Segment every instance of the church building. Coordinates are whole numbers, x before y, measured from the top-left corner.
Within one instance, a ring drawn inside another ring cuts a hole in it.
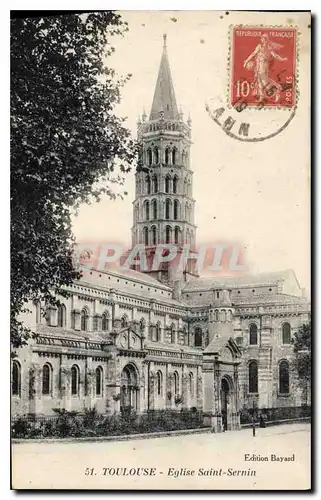
[[[253,275],[200,277],[195,269],[193,253],[197,256],[193,190],[193,167],[190,160],[192,126],[191,119],[185,120],[177,105],[164,35],[164,44],[156,86],[149,116],[144,113],[138,124],[138,137],[141,147],[139,165],[135,175],[136,181],[133,208],[132,245],[144,245],[148,256],[153,258],[158,244],[174,245],[181,256],[186,243],[190,246],[192,255],[186,268],[179,273],[172,266],[163,264],[157,269],[149,268],[142,271],[140,267],[99,270],[94,268],[85,272],[80,280],[67,288],[70,293],[68,298],[60,298],[61,306],[44,308],[40,303],[24,318],[25,324],[38,335],[18,350],[12,361],[12,411],[14,415],[52,415],[54,408],[79,411],[94,407],[102,414],[112,414],[130,408],[138,413],[160,409],[195,408],[203,412],[205,422],[218,432],[223,428],[236,429],[240,426],[240,411],[253,405],[259,408],[299,406],[304,402],[290,366],[292,351],[291,339],[300,326],[309,322],[310,306],[303,293],[292,270]]]

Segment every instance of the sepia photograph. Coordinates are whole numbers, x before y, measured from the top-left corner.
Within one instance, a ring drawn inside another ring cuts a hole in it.
[[[311,278],[310,273],[311,13],[302,11],[222,11],[108,10],[104,11],[10,11],[10,218],[11,272],[10,285],[11,489],[20,490],[311,491]]]

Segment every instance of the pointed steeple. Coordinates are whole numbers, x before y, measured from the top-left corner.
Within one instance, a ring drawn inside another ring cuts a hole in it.
[[[167,52],[166,39],[167,37],[165,33],[163,36],[164,42],[163,51],[153,100],[150,116],[150,120],[155,120],[159,119],[161,110],[164,114],[164,118],[178,120],[179,116],[177,106],[173,84],[170,69]]]

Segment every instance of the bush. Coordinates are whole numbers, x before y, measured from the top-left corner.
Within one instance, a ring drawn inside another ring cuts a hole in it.
[[[114,436],[139,433],[144,433],[199,428],[203,426],[202,419],[202,413],[196,409],[166,410],[151,410],[146,413],[138,415],[132,408],[124,408],[122,413],[109,416],[100,415],[95,408],[85,408],[84,413],[80,414],[74,411],[68,411],[64,409],[55,409],[56,417],[21,417],[14,422],[12,428],[13,437],[35,438],[36,437],[78,437],[87,436],[91,437],[104,436]]]

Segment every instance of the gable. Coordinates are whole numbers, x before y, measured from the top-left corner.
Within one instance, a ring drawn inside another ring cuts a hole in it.
[[[125,328],[120,331],[116,340],[116,346],[121,349],[132,350],[141,350],[143,347],[142,337],[132,329],[130,328]]]

